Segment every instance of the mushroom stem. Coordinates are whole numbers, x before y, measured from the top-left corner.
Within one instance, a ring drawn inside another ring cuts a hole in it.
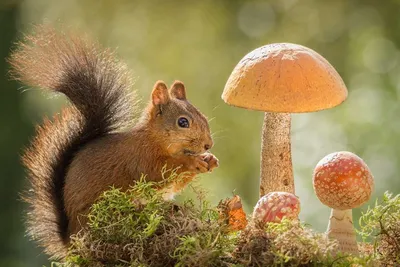
[[[355,255],[359,255],[358,245],[357,244],[355,231],[353,226],[352,215],[352,209],[342,210],[332,209],[327,231],[327,236],[338,241],[339,246],[338,250],[345,253],[349,253]]]
[[[261,154],[261,165],[260,188],[260,197],[261,197],[270,192],[280,191],[283,192],[295,193],[294,186],[293,172],[292,168],[291,149],[290,131],[291,123],[291,118],[289,113],[270,113],[266,112],[265,114],[263,128]]]

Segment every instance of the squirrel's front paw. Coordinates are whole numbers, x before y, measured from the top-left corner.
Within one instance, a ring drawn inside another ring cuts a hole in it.
[[[202,157],[204,161],[208,163],[208,171],[212,171],[215,168],[219,166],[219,160],[212,154],[208,152],[205,153],[200,156]]]
[[[194,172],[199,173],[204,173],[209,171],[209,163],[204,160],[203,155],[198,155],[200,156],[195,156],[191,165],[191,168]]]

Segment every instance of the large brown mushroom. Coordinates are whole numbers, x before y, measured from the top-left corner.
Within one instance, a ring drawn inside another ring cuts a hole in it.
[[[258,48],[246,55],[235,67],[226,84],[221,98],[228,104],[239,107],[265,112],[262,137],[260,192],[260,196],[276,191],[283,191],[295,194],[292,165],[290,132],[291,120],[290,113],[302,113],[323,110],[337,106],[347,98],[347,89],[340,76],[328,61],[316,52],[306,47],[300,45],[287,43],[275,43]]]

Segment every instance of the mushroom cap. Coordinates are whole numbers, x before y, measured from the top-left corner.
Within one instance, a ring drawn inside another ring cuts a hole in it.
[[[313,185],[317,196],[322,203],[334,209],[343,210],[356,208],[368,201],[372,193],[374,185],[373,177],[370,170],[364,161],[360,157],[350,152],[342,151],[329,154],[319,161],[314,170],[313,179]]]
[[[296,219],[300,212],[300,203],[298,197],[291,193],[285,192],[270,192],[259,199],[254,209],[252,217],[255,222],[259,223],[276,222],[280,222],[284,217],[290,219]]]
[[[334,107],[342,103],[347,97],[347,89],[342,79],[335,69],[326,59],[316,52],[309,48],[300,45],[288,43],[276,43],[263,46],[254,50],[246,55],[236,66],[228,79],[221,98],[228,104],[239,107],[268,112],[297,113],[317,111]]]

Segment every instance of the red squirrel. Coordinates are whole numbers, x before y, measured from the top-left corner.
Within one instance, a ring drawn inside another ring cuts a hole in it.
[[[130,90],[132,84],[129,73],[125,65],[117,60],[113,52],[86,38],[70,34],[65,34],[43,26],[36,29],[37,34],[29,35],[20,42],[9,58],[12,77],[30,86],[42,88],[65,95],[71,103],[51,120],[45,119],[43,125],[38,126],[35,138],[23,154],[23,163],[27,169],[31,190],[24,197],[30,208],[28,216],[28,232],[53,259],[65,257],[71,234],[77,233],[85,223],[85,215],[101,193],[113,186],[125,190],[143,175],[150,181],[160,182],[163,178],[162,169],[165,165],[169,169],[177,168],[178,173],[186,173],[184,181],[170,183],[165,190],[168,197],[178,192],[198,174],[208,172],[218,166],[218,159],[208,151],[213,145],[207,118],[187,100],[185,86],[181,81],[175,81],[169,89],[162,80],[155,83],[149,103],[142,112],[133,106],[136,100]],[[137,123],[132,125],[135,118]]]

